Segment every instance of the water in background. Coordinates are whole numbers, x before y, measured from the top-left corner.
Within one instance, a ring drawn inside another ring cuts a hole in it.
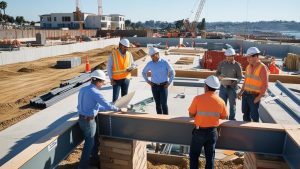
[[[281,31],[282,34],[288,35],[295,36],[296,39],[300,39],[300,32],[294,31]]]

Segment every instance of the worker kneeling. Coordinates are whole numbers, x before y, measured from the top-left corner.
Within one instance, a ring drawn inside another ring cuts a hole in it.
[[[219,119],[226,119],[228,115],[227,109],[224,101],[216,94],[215,95],[215,90],[219,89],[220,85],[219,79],[215,76],[209,76],[205,81],[205,88],[204,86],[205,93],[197,96],[193,99],[192,103],[189,108],[189,113],[190,117],[194,117],[194,121],[195,127],[192,132],[192,139],[190,147],[190,169],[198,169],[198,162],[201,151],[203,146],[204,146],[206,160],[206,164],[205,169],[214,169],[215,146],[217,141],[218,135],[217,128],[219,125]]]

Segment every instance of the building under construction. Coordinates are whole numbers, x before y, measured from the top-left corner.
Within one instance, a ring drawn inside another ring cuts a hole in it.
[[[130,42],[138,43],[140,47],[131,46],[131,50],[138,66],[131,79],[129,91],[134,92],[126,96],[124,105],[130,109],[127,113],[113,112],[99,112],[98,119],[99,132],[101,141],[100,150],[101,168],[147,168],[147,161],[157,164],[175,165],[179,168],[188,168],[188,164],[182,165],[188,154],[193,122],[188,116],[188,108],[194,97],[203,93],[204,79],[210,75],[215,74],[214,66],[224,58],[223,48],[226,44],[230,45],[242,55],[250,46],[257,46],[263,53],[262,60],[268,61],[268,57],[274,56],[279,68],[285,67],[280,74],[270,74],[267,95],[262,99],[259,110],[260,118],[260,123],[242,121],[241,103],[237,101],[237,121],[223,120],[220,127],[220,134],[217,144],[216,158],[221,164],[239,160],[239,167],[249,168],[299,168],[300,146],[300,132],[299,128],[300,116],[299,108],[300,88],[299,63],[300,47],[296,45],[260,44],[252,41],[236,40],[222,40],[181,38],[147,38],[129,37]],[[93,69],[105,69],[110,51],[118,45],[120,38],[111,39],[94,39],[88,42],[80,42],[69,44],[44,46],[33,48],[21,47],[19,51],[5,51],[0,53],[1,101],[2,130],[0,134],[1,141],[0,168],[50,168],[63,167],[64,161],[81,143],[83,139],[78,123],[77,104],[78,89],[90,83],[90,77],[88,73],[83,73],[87,64]],[[147,46],[154,46],[161,48],[160,55],[172,64],[176,72],[176,76],[172,84],[169,88],[169,96],[168,100],[169,116],[156,115],[155,106],[150,87],[142,78],[141,71],[150,58],[147,54],[148,50]],[[108,84],[100,91],[108,101],[112,99],[112,86]],[[154,153],[155,143],[161,143],[165,145],[158,153]],[[284,66],[282,59],[292,55],[296,59],[292,61],[286,59]],[[11,117],[13,113],[29,110],[28,112]],[[232,165],[227,168],[233,168],[238,166]]]

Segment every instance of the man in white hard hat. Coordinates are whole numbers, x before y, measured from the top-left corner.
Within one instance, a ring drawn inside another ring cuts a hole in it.
[[[246,68],[245,73],[245,78],[244,83],[241,90],[238,94],[238,98],[241,99],[242,96],[242,106],[243,120],[246,121],[250,121],[259,122],[259,115],[258,110],[261,98],[265,95],[265,93],[268,87],[268,71],[266,65],[263,64],[259,59],[260,50],[258,48],[254,47],[250,47],[247,51],[246,56],[248,60],[249,64]]]
[[[205,80],[205,84],[204,89],[205,93],[201,95],[196,96],[193,100],[188,110],[189,112],[189,116],[194,118],[194,123],[195,127],[192,132],[192,139],[190,147],[190,169],[198,169],[199,164],[198,163],[200,154],[203,146],[204,147],[205,153],[206,162],[205,169],[213,169],[214,167],[215,147],[218,137],[217,127],[219,126],[219,119],[226,119],[228,115],[227,108],[224,101],[214,92],[219,89],[220,85],[219,79],[215,76],[211,75]]]
[[[79,115],[79,125],[83,133],[84,139],[84,145],[79,165],[79,169],[87,168],[89,164],[91,155],[91,161],[95,164],[99,164],[98,146],[99,142],[98,141],[98,137],[95,137],[97,128],[96,117],[99,111],[119,111],[119,108],[111,104],[106,100],[104,98],[99,89],[103,86],[106,79],[105,73],[101,70],[96,70],[91,73],[91,84],[87,86],[80,89],[78,97],[78,105],[77,107]]]
[[[236,109],[236,101],[237,97],[238,85],[237,84],[241,81],[242,77],[242,69],[240,63],[236,62],[234,58],[236,54],[234,48],[230,48],[225,51],[225,53],[226,59],[218,65],[216,73],[216,75],[221,81],[221,83],[219,95],[224,101],[227,106],[227,100],[229,100],[230,110],[229,120],[237,120],[235,119]]]
[[[129,46],[130,48],[130,43],[128,39],[121,39],[119,43],[119,48],[112,51],[111,55],[109,57],[107,69],[108,75],[110,79],[111,83],[113,87],[113,96],[112,101],[114,102],[118,99],[121,89],[121,96],[127,95],[131,76],[131,71],[136,68],[136,64],[134,62],[131,52],[128,51]]]
[[[156,105],[156,110],[157,114],[163,114],[168,115],[168,108],[167,104],[168,90],[169,85],[171,84],[173,80],[175,75],[175,71],[173,67],[164,59],[159,57],[159,49],[150,46],[149,51],[149,56],[150,54],[152,60],[147,63],[142,72],[142,74],[145,80],[151,87],[152,92]],[[151,72],[151,79],[150,81],[147,75],[148,72]],[[169,79],[167,78],[170,77]]]

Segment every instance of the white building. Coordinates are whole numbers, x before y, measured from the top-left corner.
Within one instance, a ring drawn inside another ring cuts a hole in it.
[[[109,15],[103,15],[101,16],[97,15],[88,13],[82,13],[81,18],[84,18],[80,21],[78,21],[78,20],[75,13],[52,13],[50,14],[41,15],[40,18],[40,24],[41,28],[48,29],[68,28],[73,29],[79,29],[80,23],[81,21],[83,24],[85,29],[95,29],[110,30],[114,30],[118,29],[123,30],[125,29],[125,19],[124,15],[115,14]]]
[[[101,28],[103,30],[124,30],[125,28],[125,16],[123,15],[116,14],[113,14],[109,15],[101,15],[103,16],[95,15],[89,15],[85,20],[85,28],[90,29],[99,29]]]

